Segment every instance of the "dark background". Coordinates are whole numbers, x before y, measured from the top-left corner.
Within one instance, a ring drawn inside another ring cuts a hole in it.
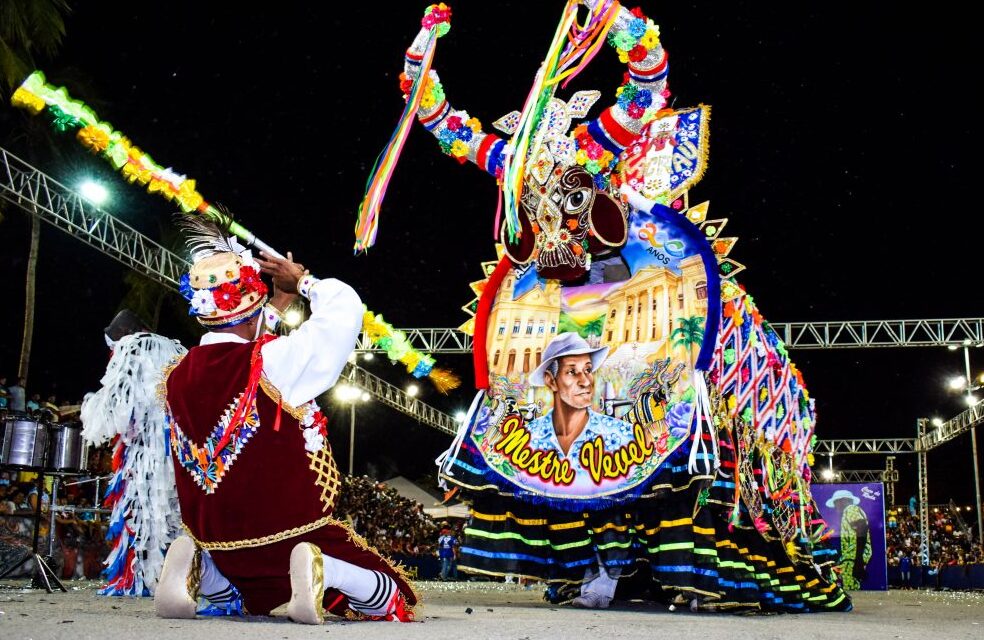
[[[645,2],[642,8],[658,23],[670,57],[674,106],[712,104],[710,170],[691,194],[691,203],[710,199],[712,217],[729,217],[728,233],[741,238],[731,256],[749,267],[739,278],[773,322],[981,317],[977,267],[980,230],[976,198],[981,101],[972,95],[980,74],[971,50],[973,22],[953,3],[908,10],[901,3]],[[399,327],[459,326],[481,261],[494,257],[491,230],[496,204],[495,181],[473,166],[457,166],[418,124],[412,132],[383,208],[377,245],[365,256],[352,256],[353,226],[367,176],[402,109],[397,77],[426,3],[280,3],[250,10],[241,2],[92,3],[76,3],[61,53],[41,65],[52,82],[65,86],[160,163],[195,179],[206,200],[226,204],[250,230],[281,251],[289,250],[317,274],[351,282],[368,306]],[[818,407],[820,438],[913,437],[918,417],[952,417],[965,406],[943,383],[963,371],[962,352],[923,348],[794,352]],[[47,225],[41,238],[35,337],[28,389],[76,399],[97,386],[107,358],[101,332],[127,292],[123,266]],[[435,63],[452,104],[481,119],[488,131],[496,118],[521,106],[559,18],[564,2],[461,1],[453,4],[452,31],[439,42]],[[114,193],[106,209],[155,238],[169,225],[167,204],[115,176],[102,160],[86,156],[68,136],[59,141],[60,158],[17,135],[27,117],[0,105],[0,144],[71,186],[85,173],[103,177]],[[358,409],[357,471],[421,477],[449,438],[372,402]],[[2,288],[0,371],[14,376],[20,344],[28,223],[25,215],[8,207],[0,228]],[[930,501],[973,501],[968,435],[930,453]],[[590,114],[611,103],[623,69],[608,46],[561,97],[584,88],[599,88],[605,96]],[[193,344],[179,296],[169,296],[160,331]],[[471,394],[463,389],[443,399],[424,382],[424,399],[450,412],[466,408]],[[915,490],[915,458],[900,455],[900,502]],[[340,460],[347,448],[347,409],[331,418]],[[378,358],[364,366],[402,386],[410,378]],[[881,468],[882,457],[836,458],[834,467]],[[443,357],[447,363],[471,381],[468,357]],[[984,349],[972,354],[975,373],[984,368]]]

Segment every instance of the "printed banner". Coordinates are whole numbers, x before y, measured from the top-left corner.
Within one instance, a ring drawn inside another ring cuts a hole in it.
[[[887,590],[887,584],[884,493],[883,483],[823,484],[812,484],[811,492],[822,516],[833,531],[832,548],[840,550],[841,579],[846,590]]]
[[[695,410],[694,368],[709,329],[712,343],[718,326],[707,327],[709,302],[709,280],[717,274],[708,274],[700,251],[707,251],[707,241],[698,233],[685,233],[683,227],[694,227],[684,216],[664,208],[657,212],[631,211],[628,242],[619,254],[593,261],[586,282],[573,285],[540,278],[533,267],[510,273],[499,289],[488,321],[489,395],[470,428],[471,440],[500,485],[504,484],[513,491],[552,498],[587,499],[622,494],[642,484],[674,450],[689,439]]]

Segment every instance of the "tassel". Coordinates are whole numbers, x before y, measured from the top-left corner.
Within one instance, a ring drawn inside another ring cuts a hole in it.
[[[713,466],[715,470],[720,466],[719,453],[714,425],[710,412],[710,399],[702,370],[694,370],[694,386],[696,394],[695,402],[696,406],[695,415],[694,437],[689,459],[688,470],[692,473],[697,473],[697,464],[698,448],[704,456],[704,473],[711,473],[711,464],[707,461],[708,452],[703,440],[703,426],[705,419],[712,444],[714,462]]]
[[[455,374],[449,370],[438,368],[434,368],[428,376],[431,381],[439,392],[443,394],[447,394],[451,390],[458,388],[461,384],[461,379]]]

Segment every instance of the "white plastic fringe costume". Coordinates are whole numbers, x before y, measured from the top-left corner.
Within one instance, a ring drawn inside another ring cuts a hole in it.
[[[139,333],[122,337],[117,344],[98,392],[87,397],[82,405],[83,439],[97,447],[116,437],[113,465],[114,474],[106,491],[105,505],[113,508],[107,539],[114,541],[113,549],[105,561],[108,584],[98,592],[103,595],[153,595],[162,568],[165,548],[180,531],[180,516],[163,409],[157,397],[157,389],[164,367],[188,351],[177,342],[152,333]]]

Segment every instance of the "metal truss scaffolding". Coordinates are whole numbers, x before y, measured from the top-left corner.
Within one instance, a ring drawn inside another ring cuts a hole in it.
[[[827,480],[820,478],[814,480],[819,483],[859,483],[878,482],[893,483],[898,481],[898,471],[891,472],[887,470],[870,469],[868,470],[838,470],[834,478]]]
[[[0,197],[30,214],[34,215],[95,248],[110,257],[177,292],[180,277],[190,266],[187,260],[150,239],[135,229],[87,201],[77,192],[67,187],[0,147]],[[343,373],[345,379],[376,396],[380,401],[423,423],[450,434],[456,433],[456,425],[452,417],[405,393],[401,390],[353,364],[348,364]]]
[[[918,491],[920,534],[919,550],[922,566],[930,566],[929,524],[928,479],[927,451],[924,447],[918,451]],[[920,439],[924,437],[928,421],[922,418],[917,421],[917,433]]]
[[[188,269],[187,261],[91,203],[79,194],[0,147],[0,197],[73,236],[140,273],[176,291],[180,275]]]
[[[925,347],[963,345],[966,341],[981,342],[984,331],[984,318],[899,320],[824,322],[770,323],[789,349],[833,349],[887,347]],[[472,338],[458,329],[444,328],[423,328],[419,329],[403,329],[413,347],[419,350],[436,354],[459,354],[472,353]],[[364,334],[357,343],[357,350],[363,352],[379,350]]]
[[[927,427],[926,431],[919,439],[918,448],[927,451],[954,438],[984,422],[984,402],[979,402],[936,428]]]
[[[917,439],[893,438],[895,439],[861,439],[839,440],[818,440],[814,451],[815,455],[826,454],[889,454],[912,453],[916,452]]]
[[[894,467],[895,456],[887,456],[885,469],[851,470],[839,470],[834,474],[826,477],[822,474],[817,474],[812,481],[819,483],[859,483],[880,482],[884,483],[886,498],[886,507],[894,507],[895,484],[899,479],[899,473]]]
[[[399,388],[363,369],[349,362],[343,370],[340,379],[369,393],[377,400],[415,419],[419,422],[453,436],[457,431],[458,425],[452,417],[409,395]]]

